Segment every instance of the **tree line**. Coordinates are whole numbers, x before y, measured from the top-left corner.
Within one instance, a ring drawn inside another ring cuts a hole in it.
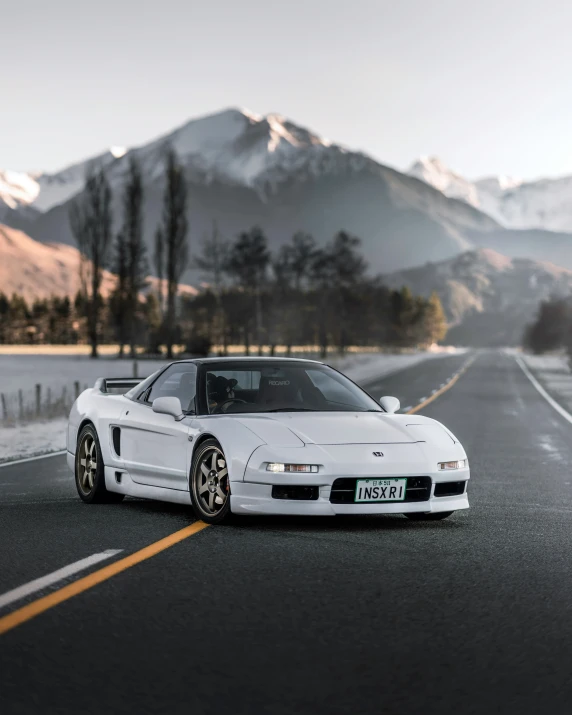
[[[572,297],[553,297],[540,303],[536,316],[533,322],[526,327],[523,339],[523,346],[537,354],[565,348],[572,359]]]
[[[205,354],[214,349],[225,355],[230,344],[243,344],[247,354],[269,345],[272,355],[279,344],[289,353],[294,345],[319,345],[324,356],[332,347],[343,352],[349,345],[411,347],[442,341],[448,328],[439,296],[417,297],[407,287],[390,291],[379,278],[368,276],[359,238],[341,230],[324,246],[319,246],[311,235],[300,231],[274,253],[262,228],[254,227],[229,240],[221,235],[215,223],[201,242],[194,260],[190,262],[187,219],[188,189],[184,171],[172,149],[165,150],[165,185],[161,217],[155,232],[153,255],[149,257],[144,241],[143,209],[145,200],[142,170],[135,156],[130,157],[120,200],[120,227],[115,235],[111,188],[104,170],[88,168],[84,192],[72,202],[68,220],[82,257],[80,264],[80,290],[75,298],[53,298],[28,305],[21,296],[0,296],[0,342],[89,343],[95,358],[100,343],[118,343],[121,357],[143,345],[149,353],[157,353],[162,345],[171,359],[174,345],[181,345],[191,354]],[[189,266],[202,276],[204,286],[196,295],[177,296],[180,279]],[[106,299],[101,295],[102,273],[106,267],[117,275],[114,291]],[[156,277],[151,283],[148,278],[151,266]]]

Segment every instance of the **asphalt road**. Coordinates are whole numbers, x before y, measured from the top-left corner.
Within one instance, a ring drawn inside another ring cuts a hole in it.
[[[0,713],[174,713],[213,714],[469,713],[568,714],[572,711],[571,645],[572,641],[572,428],[536,391],[511,356],[483,352],[450,389],[421,411],[446,423],[463,441],[471,462],[470,509],[440,523],[415,523],[400,516],[318,519],[282,518],[235,518],[230,525],[208,528],[22,624],[0,636]],[[111,549],[122,549],[116,560],[188,525],[193,518],[186,508],[136,500],[108,506],[87,506],[78,500],[62,456],[0,468],[0,594],[89,555]],[[412,407],[458,372],[466,355],[427,362],[367,386],[372,395],[393,394]],[[62,586],[58,585],[0,610],[0,616]]]

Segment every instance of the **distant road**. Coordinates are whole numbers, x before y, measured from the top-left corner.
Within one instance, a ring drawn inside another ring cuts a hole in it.
[[[88,576],[82,591],[0,635],[0,713],[154,713],[320,715],[400,713],[567,714],[571,711],[570,639],[572,635],[572,427],[538,392],[511,355],[483,351],[471,366],[421,413],[443,421],[463,441],[471,461],[470,509],[440,523],[413,523],[400,516],[319,519],[238,517],[230,525],[206,528],[96,584],[96,573],[189,526],[193,520],[187,508],[129,499],[120,505],[88,506],[79,501],[63,457],[52,457],[0,468],[0,605],[3,595],[68,566],[67,576],[0,607],[0,631],[5,617]],[[448,383],[467,361],[465,355],[432,360],[366,385],[373,395],[394,394],[411,408]],[[96,555],[99,561],[82,566],[83,560]]]

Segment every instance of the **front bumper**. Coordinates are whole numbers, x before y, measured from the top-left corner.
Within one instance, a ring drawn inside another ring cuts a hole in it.
[[[320,486],[318,499],[309,501],[276,499],[272,498],[272,485],[242,482],[232,484],[231,511],[238,514],[310,515],[319,516],[331,516],[339,514],[400,514],[416,512],[431,513],[459,510],[470,508],[466,489],[463,495],[447,497],[433,497],[434,485],[433,483],[429,500],[418,502],[365,503],[339,504],[330,502],[331,486]]]

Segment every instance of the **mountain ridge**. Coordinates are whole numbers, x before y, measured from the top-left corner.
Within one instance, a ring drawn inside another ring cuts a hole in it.
[[[474,248],[489,247],[509,255],[522,255],[537,259],[550,256],[557,262],[572,269],[572,235],[533,231],[521,232],[504,229],[495,219],[462,198],[451,198],[424,180],[398,171],[364,154],[328,140],[278,114],[258,115],[248,111],[232,108],[190,120],[160,136],[117,157],[108,152],[65,169],[43,180],[46,190],[32,204],[8,214],[5,222],[24,230],[39,242],[74,244],[68,220],[69,202],[83,186],[83,173],[90,162],[105,167],[114,198],[115,232],[120,222],[121,196],[131,156],[140,163],[145,185],[144,219],[146,243],[152,256],[154,234],[161,215],[164,184],[164,158],[167,145],[176,149],[189,184],[189,238],[192,251],[216,221],[221,234],[230,239],[257,224],[267,233],[271,248],[275,250],[299,230],[311,233],[321,245],[342,229],[362,238],[364,255],[374,273],[401,270],[432,261],[441,261]],[[188,271],[183,280],[193,283],[197,278]],[[50,206],[39,214],[34,206]]]
[[[490,176],[472,181],[451,169],[437,157],[422,156],[408,168],[409,175],[416,177],[435,187],[449,197],[461,199],[490,216],[502,226],[511,229],[539,229],[557,232],[572,232],[572,175],[553,178],[543,178],[529,181],[507,176]]]

